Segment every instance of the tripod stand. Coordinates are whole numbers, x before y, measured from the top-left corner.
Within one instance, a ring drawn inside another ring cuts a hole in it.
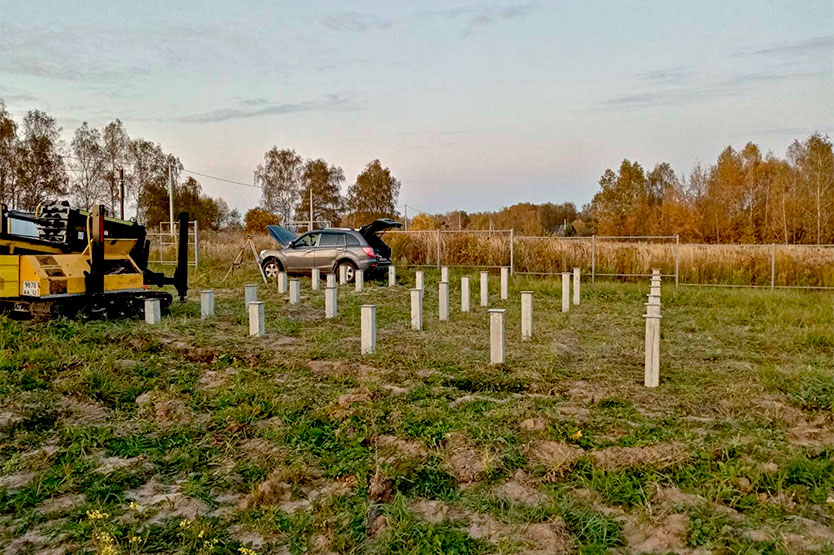
[[[248,246],[251,251],[256,264],[259,270],[259,272],[265,283],[267,283],[267,278],[260,263],[258,254],[252,241],[252,236],[247,236],[246,241],[221,282],[224,282],[233,271],[236,268],[243,265],[243,258]]]

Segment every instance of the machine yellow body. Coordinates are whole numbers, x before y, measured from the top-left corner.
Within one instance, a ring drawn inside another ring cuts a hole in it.
[[[80,254],[0,255],[0,277],[4,284],[0,289],[0,297],[32,297],[47,298],[57,295],[82,295],[86,293],[86,275],[91,271],[89,249]],[[105,241],[104,258],[107,262],[120,264],[119,273],[104,275],[104,292],[135,291],[143,289],[143,277],[141,271],[128,255],[135,244],[134,240],[115,239]]]
[[[93,209],[90,216],[70,214],[79,223],[74,227],[68,225],[49,236],[23,236],[9,232],[8,224],[2,226],[6,213],[0,215],[0,308],[15,314],[32,317],[71,316],[81,313],[91,316],[129,316],[143,309],[145,298],[159,298],[165,307],[171,302],[171,295],[167,292],[147,290],[148,285],[175,285],[182,298],[187,290],[187,257],[178,264],[177,276],[170,278],[147,269],[148,248],[143,228],[129,222],[105,219],[103,207]],[[180,243],[187,246],[187,236],[181,232]],[[13,215],[20,219],[29,217],[18,213]],[[183,214],[180,219],[187,222],[187,215]],[[26,220],[39,222],[36,216]]]

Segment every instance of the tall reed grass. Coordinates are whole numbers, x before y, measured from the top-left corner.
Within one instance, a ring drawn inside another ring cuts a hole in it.
[[[676,269],[676,249],[678,254],[679,282],[711,285],[740,285],[771,286],[771,255],[775,262],[774,285],[782,287],[834,287],[834,246],[792,245],[744,245],[680,244],[678,249],[672,240],[646,240],[534,237],[517,237],[513,241],[513,268],[516,273],[557,273],[580,267],[585,274],[590,274],[593,265],[595,275],[622,278],[651,274],[652,268],[660,268],[664,275],[674,276]],[[444,232],[440,234],[440,264],[454,266],[494,267],[510,265],[510,236],[508,232]],[[383,239],[391,246],[395,260],[403,265],[438,265],[438,232],[424,232],[387,232]],[[225,232],[200,232],[200,262],[212,266],[229,266],[245,242],[246,234]],[[256,251],[277,246],[268,235],[257,235],[253,237]],[[174,260],[174,251],[170,246],[163,256]],[[152,250],[152,260],[159,254]],[[252,253],[245,252],[248,261]]]

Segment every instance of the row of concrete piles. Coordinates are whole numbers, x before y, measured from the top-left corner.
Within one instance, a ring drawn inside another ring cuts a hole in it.
[[[505,309],[487,309],[490,322],[490,362],[495,365],[504,364],[506,348]],[[418,269],[415,273],[415,288],[410,290],[411,326],[414,331],[421,331],[423,327],[423,314],[422,303],[424,295],[424,272]],[[533,291],[521,291],[521,340],[530,340],[533,335]],[[573,275],[573,304],[578,305],[580,301],[580,292],[581,274],[579,268],[574,268],[573,273],[568,272],[562,273],[562,311],[567,312],[570,306],[570,293],[571,275]],[[441,270],[441,280],[438,285],[438,316],[440,321],[448,321],[450,316],[449,289],[449,268],[444,266]],[[461,303],[461,312],[470,312],[470,276],[461,276],[460,281]],[[480,306],[489,307],[489,272],[483,270],[480,274]],[[509,300],[509,267],[502,267],[500,273],[500,296],[502,300]]]
[[[505,309],[492,308],[487,310],[490,322],[490,362],[497,365],[505,363],[505,349],[506,337],[504,319]],[[250,336],[262,337],[265,333],[265,321],[264,302],[258,300],[258,284],[245,284],[244,289],[244,301],[248,311]],[[375,353],[377,340],[376,305],[361,305],[361,351],[363,355]],[[415,270],[415,287],[410,290],[412,330],[419,331],[423,329],[423,302],[425,286],[424,270]],[[569,312],[571,296],[571,276],[573,280],[573,305],[579,305],[581,276],[579,267],[562,274],[562,312]],[[533,291],[521,291],[521,340],[530,340],[533,335]],[[450,294],[449,267],[441,267],[441,280],[438,285],[438,316],[440,321],[448,321],[450,317]],[[335,273],[326,275],[325,296],[325,318],[336,318],[338,311],[338,289]],[[289,293],[289,304],[300,303],[301,279],[288,279],[287,273],[281,272],[276,279],[279,294]],[[202,290],[201,295],[201,318],[206,319],[215,315],[215,295],[213,290]],[[461,312],[470,312],[470,276],[462,276],[460,280]],[[480,306],[489,307],[489,272],[483,270],[480,274]],[[146,322],[156,324],[161,318],[158,300],[147,300],[146,305]],[[500,299],[509,300],[509,267],[501,267],[500,272]],[[364,288],[364,275],[362,270],[355,270],[355,290],[360,293]],[[311,275],[311,290],[320,290],[320,270],[313,269]],[[396,286],[396,267],[390,266],[388,276],[388,286]],[[347,281],[345,267],[341,266],[339,274],[339,282],[344,285]]]

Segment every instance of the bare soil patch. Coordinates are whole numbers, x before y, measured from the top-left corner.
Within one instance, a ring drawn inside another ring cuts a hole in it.
[[[58,403],[62,415],[62,420],[69,425],[92,425],[101,424],[107,421],[108,415],[106,408],[101,404],[82,399],[72,396],[65,395],[60,397]]]
[[[52,515],[66,512],[82,505],[85,503],[85,496],[82,494],[70,494],[57,497],[49,498],[40,503],[36,508],[36,512],[43,515]]]
[[[220,371],[207,370],[200,375],[197,384],[198,389],[205,391],[212,391],[227,386],[229,383],[237,373],[237,369],[230,367]]]
[[[530,506],[535,506],[541,504],[548,498],[532,485],[528,479],[526,473],[519,468],[511,479],[504,482],[493,489],[493,494],[498,497],[512,502]]]
[[[627,552],[636,554],[649,553],[693,553],[686,546],[688,515],[681,513],[676,514],[669,514],[653,521],[637,521],[631,518],[626,519],[623,526],[623,533],[625,540]]]
[[[549,471],[555,475],[561,475],[571,467],[578,459],[584,455],[584,451],[580,448],[570,444],[548,440],[541,440],[528,445],[526,451],[526,455],[528,459],[533,466],[540,465],[547,467]]]
[[[544,418],[538,417],[534,417],[525,420],[521,422],[519,426],[522,431],[534,432],[538,431],[542,431],[546,430],[547,426],[547,422]]]
[[[135,401],[138,407],[140,416],[148,417],[153,419],[159,424],[167,424],[180,423],[184,421],[190,421],[192,416],[184,400],[174,396],[169,393],[155,389],[144,393],[137,397]]]
[[[826,548],[834,547],[834,529],[816,521],[802,517],[792,517],[790,521],[791,532],[783,532],[782,536],[788,548],[788,551],[792,553],[801,553],[816,552]]]
[[[487,514],[467,511],[440,501],[430,500],[416,500],[409,505],[409,509],[420,519],[436,524],[448,521],[458,521],[463,524],[469,536],[475,539],[482,539],[493,544],[503,541],[515,542],[522,545],[522,553],[534,555],[548,555],[573,552],[573,541],[562,520],[557,518],[544,522],[522,525],[506,524]]]
[[[23,488],[30,484],[37,474],[33,472],[25,472],[4,476],[0,476],[0,488],[4,488],[10,492],[12,492]]]
[[[312,374],[325,377],[332,376],[346,376],[360,378],[372,378],[380,376],[383,372],[383,370],[370,366],[358,363],[351,362],[320,360],[312,360],[307,364]]]
[[[401,438],[396,436],[388,435],[380,435],[375,438],[375,443],[382,453],[390,453],[397,457],[402,457],[414,459],[422,459],[429,455],[426,448],[417,440]]]
[[[142,486],[136,489],[126,491],[125,496],[145,508],[156,510],[155,514],[148,520],[149,524],[159,523],[168,518],[180,518],[192,520],[198,516],[206,514],[208,510],[206,504],[199,500],[188,496],[182,493],[178,484],[164,484],[155,476]]]
[[[646,447],[611,447],[599,450],[595,450],[588,453],[596,466],[612,471],[628,468],[646,467],[665,468],[681,463],[689,458],[689,452],[683,445],[675,443],[661,443]]]
[[[287,468],[278,468],[259,484],[246,496],[239,500],[238,509],[245,510],[261,506],[276,506],[282,510],[290,513],[311,508],[315,502],[321,498],[346,495],[352,491],[355,484],[353,477],[327,482],[299,476],[291,476]]]
[[[471,447],[467,439],[463,434],[457,433],[452,433],[446,438],[445,445],[445,464],[448,470],[456,477],[458,481],[465,483],[477,481],[481,474],[486,468],[483,459],[480,454]]]
[[[104,457],[102,453],[98,453],[97,458],[99,465],[94,471],[101,474],[109,474],[115,471],[123,469],[137,469],[148,470],[153,468],[152,464],[148,461],[146,457],[142,456],[127,458],[123,458],[115,456],[109,457]]]

